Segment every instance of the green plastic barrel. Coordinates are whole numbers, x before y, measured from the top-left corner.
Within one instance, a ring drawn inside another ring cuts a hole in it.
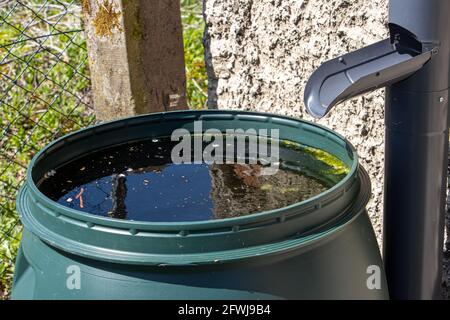
[[[370,196],[370,182],[366,173],[358,164],[357,154],[348,141],[332,131],[317,125],[288,117],[259,113],[228,111],[183,111],[145,115],[99,125],[63,137],[50,144],[34,157],[28,169],[27,181],[18,195],[17,206],[24,229],[16,265],[12,295],[12,299],[387,299],[388,292],[380,255],[373,229],[365,208]],[[39,189],[37,183],[47,172],[83,155],[111,146],[136,140],[169,135],[178,127],[194,131],[193,121],[203,120],[203,129],[279,129],[280,138],[321,149],[336,156],[351,168],[346,177],[332,188],[310,199],[280,209],[232,218],[193,222],[145,222],[122,220],[92,215],[63,206],[46,197]]]

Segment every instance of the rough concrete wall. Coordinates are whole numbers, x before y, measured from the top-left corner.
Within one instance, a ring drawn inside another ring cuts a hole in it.
[[[210,85],[208,107],[252,110],[283,114],[313,120],[305,112],[303,101],[303,88],[312,71],[326,60],[356,49],[387,37],[387,0],[367,1],[359,0],[204,0],[204,14],[207,26],[205,36],[206,58]],[[328,117],[317,122],[333,129],[345,136],[357,147],[361,163],[369,172],[372,182],[373,197],[368,207],[379,241],[381,242],[384,132],[383,89],[352,100],[335,108]]]

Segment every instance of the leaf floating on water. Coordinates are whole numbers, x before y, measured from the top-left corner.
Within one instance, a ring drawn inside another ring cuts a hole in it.
[[[66,201],[66,202],[71,203],[73,200],[73,198],[68,198]]]
[[[282,188],[281,187],[280,192],[284,194],[287,193],[299,192],[301,190],[297,187],[285,187],[287,188]]]
[[[237,177],[238,176],[247,186],[251,187],[258,188],[262,185],[258,178],[260,174],[261,170],[261,167],[256,165],[248,164],[250,165],[244,164],[233,164],[233,170]]]
[[[270,184],[265,184],[261,186],[260,189],[264,191],[268,191],[272,190],[273,186]]]

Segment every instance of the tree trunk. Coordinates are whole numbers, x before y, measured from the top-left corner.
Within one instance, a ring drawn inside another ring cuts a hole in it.
[[[186,83],[180,9],[179,0],[136,0],[132,1],[120,0],[82,0],[85,19],[95,111],[98,120],[110,120],[134,115],[160,111],[167,111],[187,108],[185,87]]]

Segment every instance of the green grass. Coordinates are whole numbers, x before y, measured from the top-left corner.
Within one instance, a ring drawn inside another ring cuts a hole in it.
[[[79,19],[79,7],[75,5],[68,8],[69,12],[63,16],[64,8],[59,2],[49,1],[50,6],[42,7],[43,0],[29,0],[25,2],[28,8],[19,5],[10,13],[11,6],[1,7],[0,13],[0,214],[0,296],[9,297],[14,261],[17,252],[22,228],[15,211],[15,198],[18,189],[23,182],[27,165],[33,155],[47,143],[59,136],[86,126],[94,121],[94,117],[89,107],[89,84],[86,47]],[[57,25],[53,28],[39,17]],[[29,25],[24,36],[22,31],[26,25]],[[41,37],[36,42],[29,38]],[[44,36],[59,33],[48,38]]]
[[[78,3],[69,8],[70,14],[61,15],[62,9],[60,2],[50,0],[45,8],[40,8],[44,0],[28,0],[24,2],[41,16],[54,23],[58,21],[57,28],[64,33],[46,39],[41,37],[42,47],[20,34],[24,27],[31,22],[31,28],[27,29],[27,36],[37,37],[56,32],[48,24],[38,19],[29,8],[18,6],[9,14],[10,6],[0,7],[0,298],[7,298],[10,292],[14,261],[18,248],[20,238],[21,228],[15,209],[15,199],[18,189],[23,182],[27,165],[36,152],[55,138],[93,123],[95,119],[92,111],[89,90],[90,86],[86,47],[83,31],[71,32],[82,29],[80,22],[80,8]],[[207,82],[202,41],[204,23],[201,14],[201,0],[182,0],[182,14],[186,63],[188,104],[192,108],[198,109],[205,107]],[[17,45],[9,45],[18,41]]]
[[[206,107],[207,89],[207,78],[204,59],[204,50],[202,40],[205,25],[202,15],[202,7],[201,0],[182,0],[182,17],[184,33],[184,41],[186,68],[187,88],[187,96],[189,106],[194,109],[200,109]]]

